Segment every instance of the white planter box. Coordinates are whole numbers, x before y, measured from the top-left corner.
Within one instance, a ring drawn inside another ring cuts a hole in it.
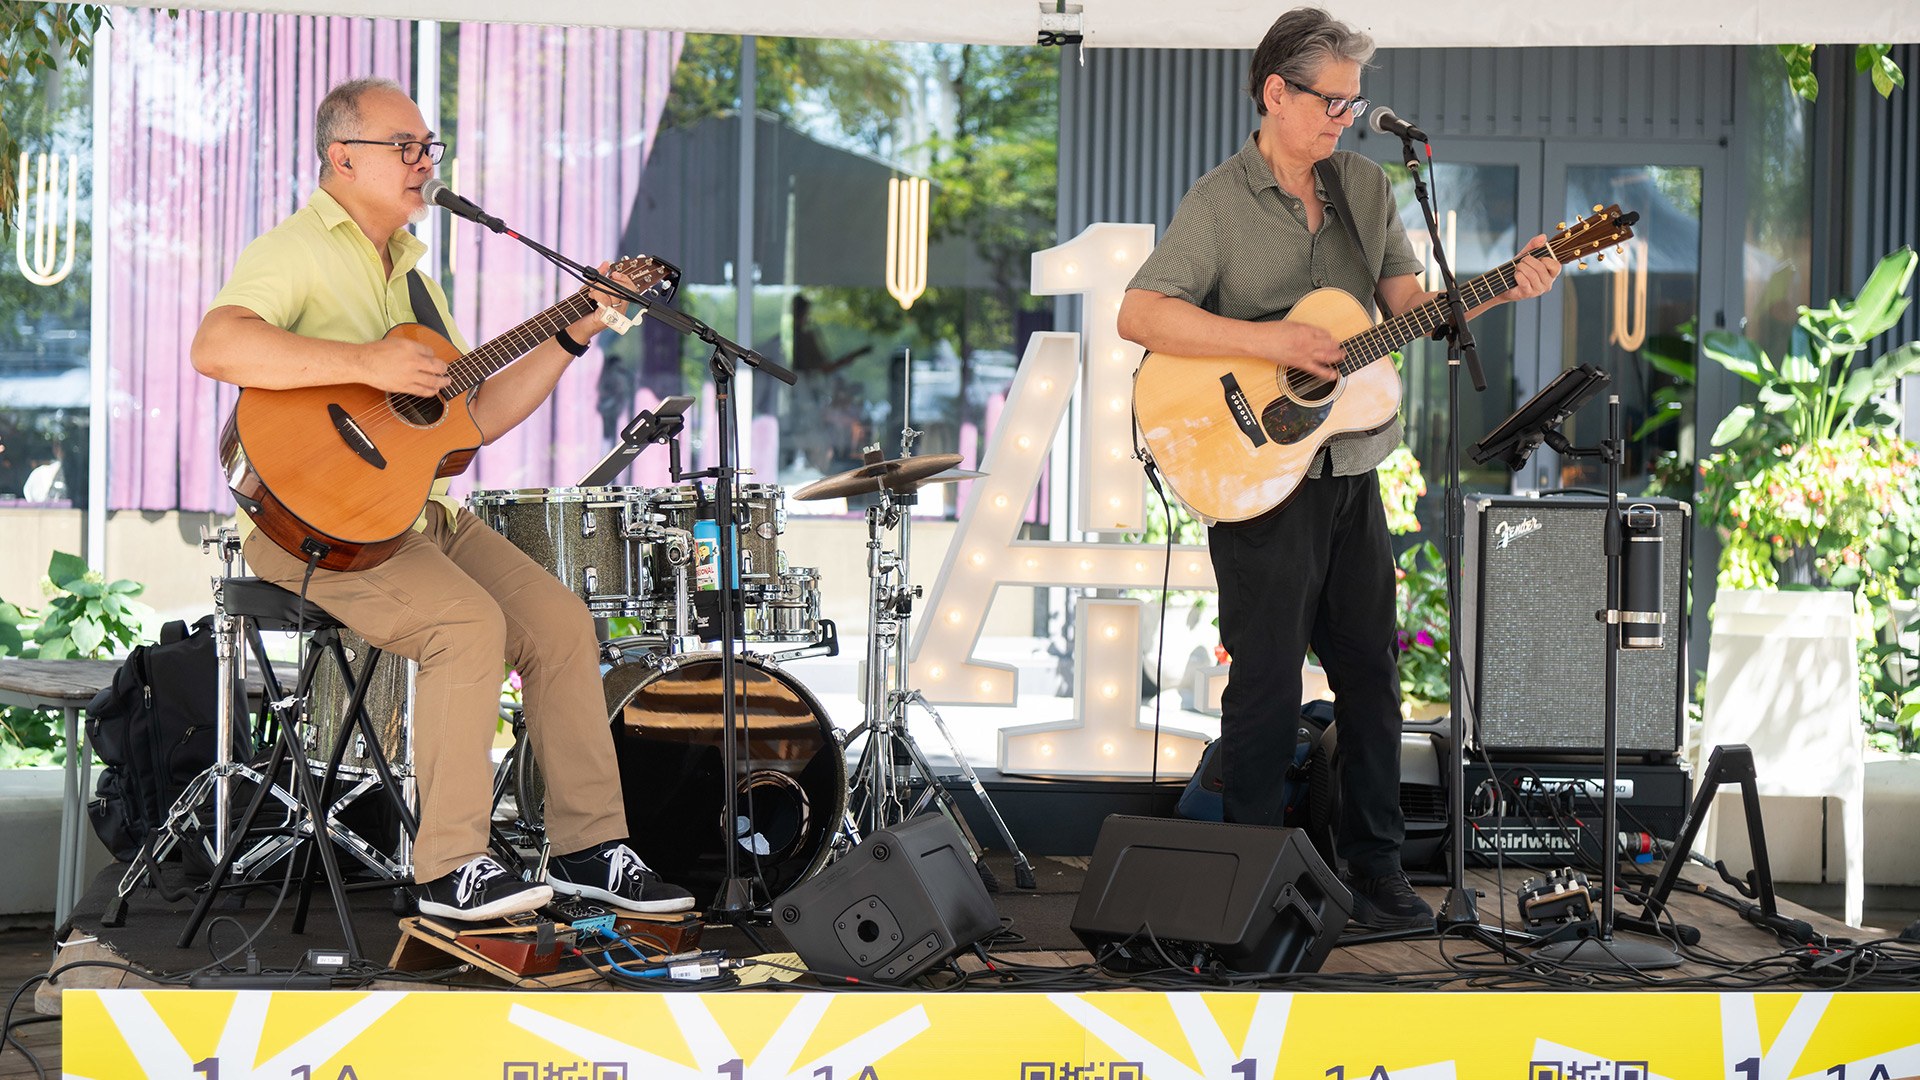
[[[1865,821],[1864,866],[1868,885],[1920,885],[1920,846],[1913,843],[1914,822],[1920,819],[1920,756],[1869,755],[1865,765]],[[1770,864],[1776,881],[1817,882],[1822,880],[1821,800],[1761,797],[1761,806]],[[1724,859],[1732,871],[1741,875],[1751,868],[1746,826],[1737,787],[1722,787],[1714,811],[1720,822],[1716,848],[1709,856]],[[1825,881],[1838,883],[1845,879],[1841,825],[1837,809],[1828,815],[1825,842]]]
[[[0,769],[0,837],[6,837],[0,849],[4,851],[4,872],[0,872],[0,915],[50,913],[54,909],[64,774],[59,766]],[[84,820],[81,825],[86,838],[86,879],[87,883],[113,859]]]

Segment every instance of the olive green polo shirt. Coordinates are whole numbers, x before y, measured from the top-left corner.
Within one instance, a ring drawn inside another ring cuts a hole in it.
[[[1257,134],[1250,135],[1240,151],[1198,180],[1183,199],[1171,224],[1128,287],[1170,295],[1227,318],[1261,322],[1281,318],[1306,294],[1320,287],[1335,287],[1350,294],[1372,313],[1375,280],[1420,272],[1423,267],[1412,251],[1385,173],[1375,162],[1350,151],[1336,151],[1330,159],[1346,195],[1366,251],[1358,254],[1316,171],[1316,190],[1326,209],[1319,232],[1310,231],[1302,202],[1281,188],[1258,148]],[[1315,461],[1310,475],[1322,475],[1324,462],[1335,476],[1365,473],[1386,458],[1403,440],[1403,424],[1397,418],[1377,433],[1332,439]]]
[[[388,274],[372,242],[335,199],[324,190],[316,189],[306,206],[248,244],[236,262],[232,274],[209,307],[236,306],[248,309],[270,324],[305,337],[356,344],[378,341],[400,323],[417,322],[406,277],[426,251],[426,245],[406,229],[398,230],[388,242],[394,270]],[[454,325],[444,293],[431,275],[421,275],[454,345],[464,354],[468,346]],[[460,505],[447,494],[449,481],[443,478],[434,483],[431,498],[447,511],[450,526]],[[239,518],[243,538],[253,530],[244,510]],[[414,528],[424,528],[424,517]]]

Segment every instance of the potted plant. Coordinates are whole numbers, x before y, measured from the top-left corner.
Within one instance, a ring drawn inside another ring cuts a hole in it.
[[[1899,634],[1883,640],[1874,627],[1905,625],[1890,614],[1893,604],[1913,598],[1920,586],[1920,500],[1920,446],[1900,438],[1888,398],[1903,377],[1920,372],[1920,341],[1905,344],[1862,363],[1868,344],[1895,325],[1905,311],[1918,256],[1904,247],[1881,261],[1857,296],[1816,308],[1802,307],[1788,353],[1776,359],[1744,337],[1717,331],[1701,338],[1702,354],[1757,387],[1756,401],[1732,410],[1711,437],[1719,451],[1701,464],[1698,500],[1703,517],[1716,526],[1724,543],[1716,578],[1722,589],[1827,588],[1853,591],[1861,614],[1862,720],[1879,728],[1876,743],[1912,751],[1920,694],[1882,677],[1901,670]]]

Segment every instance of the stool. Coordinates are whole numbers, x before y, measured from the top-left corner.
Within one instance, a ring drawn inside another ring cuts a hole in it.
[[[215,868],[177,944],[189,947],[217,894],[231,885],[239,843],[256,830],[256,822],[269,794],[274,792],[288,808],[288,824],[244,856],[243,875],[291,853],[301,842],[310,842],[301,872],[303,892],[292,929],[302,932],[312,885],[312,860],[317,854],[351,957],[361,957],[346,901],[346,887],[334,849],[335,842],[395,882],[410,876],[404,869],[384,867],[368,854],[372,848],[331,817],[338,801],[327,798],[349,739],[340,737],[318,782],[301,736],[315,674],[324,658],[332,660],[350,693],[347,715],[370,747],[369,760],[402,825],[401,855],[417,832],[417,824],[365,712],[364,701],[383,653],[372,648],[361,678],[356,680],[337,635],[344,625],[319,606],[263,579],[231,575],[238,544],[224,529],[218,542],[229,567],[227,576],[215,579],[217,649],[220,666],[217,739],[224,760],[215,769]],[[274,726],[274,748],[238,827],[230,831],[229,781],[233,775],[253,770],[229,760],[234,746],[235,690],[244,671],[243,645],[253,653],[266,686],[263,710]],[[313,633],[305,644],[296,685],[286,692],[273,669],[260,634],[265,630]],[[273,785],[283,765],[289,768],[291,796]]]

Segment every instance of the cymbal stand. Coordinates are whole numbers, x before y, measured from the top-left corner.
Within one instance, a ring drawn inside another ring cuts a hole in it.
[[[991,889],[998,887],[977,840],[951,792],[944,786],[906,725],[906,708],[912,702],[928,714],[947,743],[954,760],[1014,858],[1016,887],[1036,888],[1034,870],[941,716],[918,690],[905,687],[905,647],[913,602],[922,591],[909,583],[907,548],[911,506],[918,500],[914,490],[896,491],[882,486],[866,514],[868,528],[869,630],[866,663],[865,719],[847,735],[847,743],[865,736],[849,793],[847,826],[850,838],[895,825],[935,805],[955,823],[974,857],[976,869]],[[898,526],[902,534],[900,551],[887,551],[883,539],[886,530]],[[908,801],[917,772],[921,790]]]

